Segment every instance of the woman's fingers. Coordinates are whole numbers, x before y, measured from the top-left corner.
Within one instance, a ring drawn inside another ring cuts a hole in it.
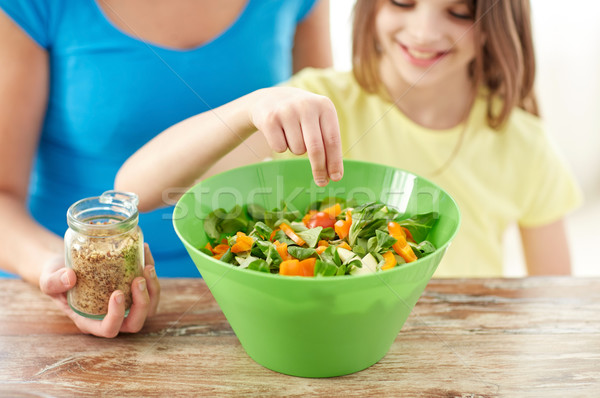
[[[84,317],[79,315],[69,308],[67,314],[72,320],[82,333],[92,334],[101,337],[112,338],[117,336],[121,328],[125,314],[125,298],[123,292],[119,290],[113,292],[109,300],[108,311],[105,317],[101,321]]]
[[[143,277],[134,278],[131,288],[133,302],[128,315],[123,322],[119,331],[133,333],[138,332],[143,326],[149,311],[150,303],[150,299],[147,288],[146,279]]]
[[[147,243],[144,246],[145,254],[145,260],[146,264],[144,270],[144,276],[146,280],[146,283],[150,300],[149,308],[148,312],[148,316],[152,316],[156,314],[158,306],[160,300],[160,296],[161,290],[160,285],[155,269],[155,263],[149,247]]]
[[[43,266],[39,281],[40,290],[47,295],[57,295],[65,292],[74,286],[76,281],[76,276],[73,270],[65,268],[64,260],[64,256],[56,256],[47,261]]]

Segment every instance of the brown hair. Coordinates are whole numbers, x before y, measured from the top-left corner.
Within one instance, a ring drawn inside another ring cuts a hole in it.
[[[476,56],[471,65],[474,95],[481,85],[488,88],[487,123],[494,128],[501,126],[508,118],[513,108],[517,106],[533,114],[538,115],[537,103],[533,89],[535,74],[535,60],[530,19],[530,8],[528,0],[466,0],[475,21],[473,26],[476,38],[485,37],[483,44],[476,49]],[[375,28],[375,17],[382,0],[357,0],[354,10],[352,55],[353,73],[359,84],[368,92],[378,92],[381,86],[381,80],[379,76],[379,57],[377,53],[377,38]],[[494,100],[500,98],[502,103],[499,109],[493,106]]]

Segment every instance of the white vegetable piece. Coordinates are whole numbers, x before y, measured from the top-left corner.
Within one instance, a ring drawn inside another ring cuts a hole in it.
[[[361,275],[366,274],[375,273],[377,269],[377,262],[375,258],[374,258],[370,252],[366,256],[361,259],[362,264],[362,268],[354,268],[349,274],[356,275]]]

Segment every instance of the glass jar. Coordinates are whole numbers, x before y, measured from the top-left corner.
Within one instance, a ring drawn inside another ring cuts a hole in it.
[[[108,191],[97,197],[85,198],[71,205],[67,212],[68,227],[64,237],[66,265],[75,272],[77,279],[75,286],[67,292],[69,306],[77,313],[88,318],[103,319],[107,312],[110,296],[116,290],[121,290],[124,294],[125,300],[126,316],[132,303],[131,286],[133,279],[143,274],[144,260],[143,235],[138,225],[137,194],[114,191]]]

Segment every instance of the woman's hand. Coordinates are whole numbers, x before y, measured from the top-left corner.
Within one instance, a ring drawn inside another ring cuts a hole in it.
[[[145,261],[144,276],[135,278],[132,283],[132,289],[133,303],[126,319],[123,291],[116,291],[111,294],[107,315],[101,320],[95,320],[81,316],[74,312],[67,303],[66,292],[76,284],[76,275],[72,269],[65,268],[63,257],[57,256],[45,264],[40,277],[40,288],[42,292],[50,296],[64,313],[68,316],[83,333],[110,338],[117,336],[119,332],[126,332],[133,333],[137,332],[142,328],[147,317],[156,313],[160,295],[160,286],[155,271],[154,260],[147,244],[145,244]]]
[[[326,97],[314,94],[304,90],[290,87],[275,87],[257,91],[257,99],[250,108],[249,115],[251,121],[257,129],[263,133],[271,149],[280,153],[289,148],[291,152],[297,155],[307,153],[310,161],[315,182],[320,186],[326,186],[330,179],[337,182],[343,175],[342,151],[339,127],[336,110],[332,102]]]

